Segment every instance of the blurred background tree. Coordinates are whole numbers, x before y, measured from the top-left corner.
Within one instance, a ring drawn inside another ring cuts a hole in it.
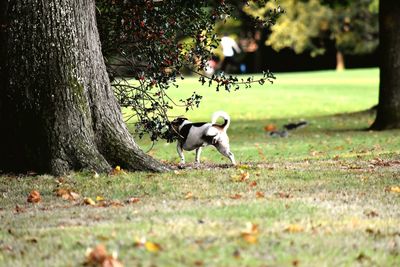
[[[217,1],[151,0],[96,0],[97,19],[103,54],[106,60],[107,70],[120,106],[130,110],[131,117],[136,121],[135,126],[136,132],[140,138],[145,134],[149,136],[152,141],[162,138],[171,141],[173,137],[169,128],[168,112],[175,106],[183,106],[187,110],[197,107],[203,97],[194,92],[185,99],[178,100],[172,99],[168,96],[168,88],[177,87],[176,80],[183,79],[185,72],[200,75],[199,81],[215,88],[229,91],[238,88],[240,84],[248,85],[253,82],[263,83],[268,79],[273,78],[269,72],[264,72],[264,77],[255,81],[251,78],[240,80],[233,76],[221,72],[216,75],[209,76],[203,75],[219,44],[220,36],[215,28],[216,23],[220,25],[226,23],[228,25],[234,21],[230,18],[241,13],[242,7],[250,2],[242,0]],[[267,26],[274,22],[279,13],[271,11],[270,15],[253,21],[261,26]],[[240,20],[234,23],[241,24]],[[269,2],[265,0],[261,3]]]
[[[308,51],[313,57],[324,54],[329,44],[333,42],[336,52],[336,70],[343,70],[345,67],[344,55],[359,55],[373,52],[378,47],[378,0],[338,1],[340,0],[309,0],[305,1],[289,0],[282,0],[278,2],[272,0],[264,5],[254,2],[244,7],[245,12],[255,17],[264,17],[268,15],[269,10],[277,8],[279,3],[287,14],[278,18],[276,24],[271,27],[271,33],[266,41],[266,45],[271,46],[274,50],[279,51],[285,48],[289,48],[293,50],[298,54]]]

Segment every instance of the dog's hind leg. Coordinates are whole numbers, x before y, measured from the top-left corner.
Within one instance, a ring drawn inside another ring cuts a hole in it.
[[[202,149],[201,147],[200,147],[196,149],[196,155],[195,162],[196,164],[200,164],[200,156]]]
[[[179,141],[177,144],[177,151],[180,158],[180,164],[185,164],[185,158],[183,152],[182,144]]]
[[[236,165],[236,161],[235,160],[234,155],[230,150],[230,149],[229,145],[222,145],[221,143],[217,143],[215,146],[220,153],[225,156],[228,157],[233,165]]]

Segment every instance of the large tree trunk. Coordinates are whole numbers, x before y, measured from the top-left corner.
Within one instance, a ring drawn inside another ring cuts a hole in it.
[[[379,101],[376,119],[371,128],[378,130],[400,128],[400,1],[384,0],[380,0],[379,14],[380,34],[379,32],[380,48],[380,76]]]
[[[161,171],[167,168],[141,151],[135,143],[123,121],[120,109],[110,85],[101,51],[95,16],[95,0],[1,0],[0,73],[1,83],[0,100],[0,123],[2,127],[0,134],[0,171],[20,171],[29,170],[52,173],[58,175],[74,170],[87,169],[106,172],[116,165],[131,170],[142,170]]]

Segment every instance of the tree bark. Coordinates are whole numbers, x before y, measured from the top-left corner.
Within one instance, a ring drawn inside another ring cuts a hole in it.
[[[379,103],[377,109],[377,115],[375,120],[370,129],[379,130],[400,128],[400,1],[380,0],[379,9],[379,24],[380,30],[379,34],[380,64],[380,75],[379,98]]]
[[[0,171],[19,171],[32,170],[60,175],[72,170],[88,169],[107,173],[116,164],[128,170],[140,170],[163,171],[166,167],[141,151],[134,141],[123,121],[120,109],[109,82],[102,54],[96,22],[94,0],[10,0],[1,2],[5,9],[1,9],[0,55],[1,90],[0,95],[0,122],[7,130],[0,133],[0,152],[4,158],[0,162]]]
[[[337,50],[336,55],[336,71],[341,71],[345,70],[345,62],[343,53],[341,51]]]

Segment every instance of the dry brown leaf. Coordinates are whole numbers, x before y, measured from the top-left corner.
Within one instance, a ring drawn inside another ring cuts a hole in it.
[[[232,199],[239,199],[243,196],[240,194],[235,194],[228,196]]]
[[[140,198],[132,197],[130,198],[126,201],[126,203],[131,204],[136,203],[140,201]]]
[[[258,225],[249,222],[246,224],[246,228],[241,232],[241,236],[243,239],[245,241],[250,244],[254,244],[258,242],[258,233],[259,233],[258,229]]]
[[[194,262],[194,266],[204,266],[204,262],[200,260],[197,260]]]
[[[83,199],[83,203],[86,205],[92,205],[92,206],[96,205],[96,202],[92,199],[90,197],[86,197]]]
[[[88,249],[86,254],[86,259],[85,263],[89,265],[91,264],[92,265],[100,264],[103,262],[104,262],[108,255],[105,247],[103,244],[100,244],[95,247],[96,248],[90,249]]]
[[[250,244],[254,244],[258,242],[258,236],[255,234],[245,233],[241,233],[241,235],[244,241],[245,241]]]
[[[32,191],[31,191],[27,198],[27,202],[33,203],[37,203],[41,201],[41,196],[39,192],[40,191],[34,190]]]
[[[244,182],[248,180],[250,176],[249,172],[241,170],[240,169],[240,173],[237,175],[235,175],[231,176],[232,180],[236,182]]]
[[[268,132],[274,131],[278,130],[277,129],[276,125],[272,124],[268,124],[264,126],[264,130]]]
[[[65,200],[76,200],[80,197],[79,194],[78,194],[67,189],[66,189],[61,188],[57,190],[56,193],[57,196],[63,198]]]
[[[249,183],[250,188],[251,187],[253,187],[257,186],[257,182],[255,181],[253,181]]]
[[[241,182],[246,181],[248,180],[250,176],[249,172],[244,172],[242,171],[240,175],[240,180]]]
[[[296,259],[292,261],[292,266],[296,267],[299,266],[299,262],[300,264],[299,260]]]
[[[118,200],[105,201],[103,200],[104,201],[99,201],[97,205],[99,207],[122,207],[125,205]]]
[[[103,244],[99,244],[93,249],[88,249],[86,255],[86,259],[84,264],[85,266],[108,267],[123,267],[123,264],[116,259],[116,256],[108,254],[104,245]]]
[[[185,195],[185,199],[193,199],[194,196],[192,192],[189,192]]]
[[[265,196],[266,195],[262,192],[258,191],[256,193],[256,198],[264,198]]]

